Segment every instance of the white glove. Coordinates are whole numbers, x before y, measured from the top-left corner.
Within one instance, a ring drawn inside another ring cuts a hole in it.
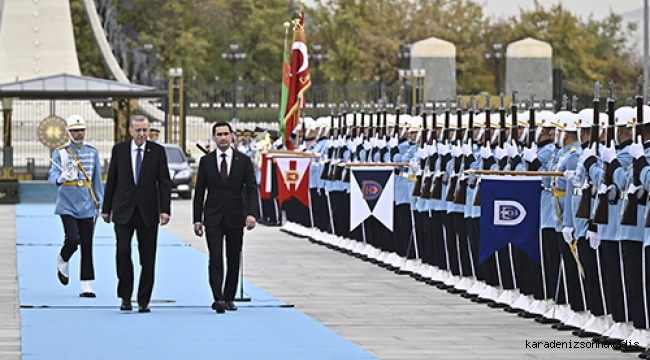
[[[305,144],[301,144],[300,146],[299,144],[298,150],[300,151],[304,151],[306,147],[306,146]]]
[[[449,173],[448,175],[447,171],[443,171],[442,173],[441,171],[441,179],[443,182],[444,183],[448,182],[449,177]]]
[[[372,148],[372,144],[371,146],[370,142],[365,142],[363,143],[363,147],[366,151],[370,151]]]
[[[531,148],[525,148],[523,151],[523,155],[524,159],[528,162],[533,162],[537,157],[537,146],[534,142]]]
[[[589,240],[590,247],[595,250],[599,247],[600,243],[600,240],[597,233],[592,231],[587,231],[587,235],[586,236],[587,240]]]
[[[72,177],[70,173],[66,171],[62,171],[57,181],[58,184],[61,184],[72,179]]]
[[[472,154],[472,148],[470,144],[469,143],[465,143],[462,147],[462,153],[464,156],[468,156]]]
[[[350,141],[349,143],[348,141],[347,147],[350,152],[353,152],[356,148],[355,142],[354,141]]]
[[[634,159],[638,159],[644,155],[644,148],[642,143],[641,142],[637,142],[630,145],[629,149],[629,153]]]
[[[374,137],[370,139],[370,144],[371,148],[377,147],[378,139]]]
[[[326,146],[327,148],[331,148],[334,144],[334,141],[331,139],[327,139],[326,142]]]
[[[507,155],[507,154],[506,150],[500,147],[499,146],[496,150],[496,159],[500,161],[501,160]]]
[[[613,139],[612,142],[610,146],[606,147],[603,148],[602,153],[602,158],[605,163],[611,163],[612,160],[616,158],[616,151]]]
[[[482,159],[487,159],[493,156],[492,151],[489,147],[485,146],[480,148],[480,155]]]
[[[412,158],[409,162],[409,167],[416,173],[418,173],[420,169],[420,160],[415,158]]]
[[[425,148],[428,156],[431,156],[437,152],[437,146],[435,143],[431,145],[425,145]]]
[[[452,145],[451,148],[450,152],[452,157],[457,158],[462,154],[462,149],[460,146],[456,145]]]
[[[593,146],[589,146],[584,150],[583,151],[581,155],[580,160],[582,162],[588,158],[595,155],[595,150],[594,146],[598,146],[599,145],[595,144]]]
[[[570,182],[571,181],[575,178],[575,171],[571,170],[567,170],[565,171],[563,176],[566,180]]]
[[[638,187],[632,183],[631,183],[628,188],[627,191],[628,197],[634,195],[632,194],[637,194],[635,193],[643,187]]]
[[[443,144],[439,147],[438,152],[441,157],[443,157],[448,154],[450,150],[448,145]]]
[[[389,140],[388,144],[390,148],[396,148],[399,143],[397,137],[393,137]]]
[[[98,206],[97,208],[96,206],[94,216],[96,220],[101,214],[101,210]]]
[[[518,150],[516,146],[512,145],[508,142],[507,144],[506,142],[506,151],[507,155],[509,158],[513,158],[517,156],[518,154]]]
[[[562,230],[562,234],[566,243],[570,245],[571,245],[574,239],[573,233],[574,229],[575,228],[569,227],[564,227]]]
[[[385,148],[386,146],[386,140],[384,139],[381,139],[377,140],[377,147],[381,148]]]
[[[427,149],[423,148],[419,148],[416,154],[419,159],[424,159],[428,156]]]

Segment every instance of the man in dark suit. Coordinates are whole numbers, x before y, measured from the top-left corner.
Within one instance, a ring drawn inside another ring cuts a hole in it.
[[[202,236],[204,225],[209,252],[209,280],[214,300],[211,308],[218,313],[223,313],[227,310],[238,310],[233,301],[237,287],[244,226],[249,230],[254,228],[258,217],[257,184],[250,158],[234,149],[231,145],[233,141],[233,132],[229,123],[219,122],[212,127],[212,133],[217,149],[203,157],[200,161],[194,195],[193,208],[194,231],[197,236]],[[223,271],[223,239],[225,235],[227,270],[225,285],[222,292]],[[204,197],[207,188],[207,199]]]
[[[171,183],[165,150],[161,145],[147,140],[149,129],[149,122],[145,116],[136,116],[131,119],[129,131],[134,139],[116,144],[112,150],[111,160],[105,190],[102,217],[107,223],[113,220],[117,243],[117,256],[118,296],[122,299],[121,310],[128,311],[132,310],[131,301],[133,290],[134,275],[131,257],[131,243],[134,232],[137,232],[141,269],[137,298],[140,312],[150,312],[149,305],[153,288],[158,229],[158,224],[166,225],[170,218]]]

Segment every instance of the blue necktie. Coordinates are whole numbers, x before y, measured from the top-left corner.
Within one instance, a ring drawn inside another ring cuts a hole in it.
[[[142,148],[137,148],[136,160],[135,167],[135,183],[137,186],[142,163]]]

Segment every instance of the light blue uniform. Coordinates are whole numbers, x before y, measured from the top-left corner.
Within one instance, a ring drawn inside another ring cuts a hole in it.
[[[575,213],[572,201],[574,187],[572,183],[568,181],[563,177],[556,177],[555,180],[556,190],[565,192],[565,196],[558,197],[560,208],[560,212],[562,215],[562,222],[558,222],[555,228],[557,232],[562,232],[562,227],[570,227],[575,229]],[[578,161],[582,151],[582,149],[579,142],[575,142],[565,146],[560,152],[560,156],[558,162],[557,171],[561,172],[570,171],[576,171]]]
[[[62,173],[58,166],[52,164],[48,178],[49,182],[57,186],[57,199],[55,207],[55,214],[60,215],[69,215],[75,218],[80,219],[91,218],[95,216],[96,206],[89,190],[86,186],[71,186],[58,184],[57,181]],[[77,158],[90,178],[91,184],[95,197],[100,204],[100,209],[104,193],[104,188],[101,177],[101,167],[98,152],[94,147],[84,144],[80,146],[69,144],[53,152],[52,161],[65,170],[76,167],[76,162],[66,149],[69,148]],[[76,178],[71,180],[88,181],[80,168]]]

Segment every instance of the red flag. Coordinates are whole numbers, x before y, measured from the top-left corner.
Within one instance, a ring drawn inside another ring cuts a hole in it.
[[[299,122],[301,103],[300,99],[305,91],[308,89],[311,83],[308,66],[308,51],[304,29],[304,13],[301,12],[294,28],[294,41],[292,47],[292,52],[290,69],[289,90],[286,109],[284,133],[283,135],[287,149],[292,150],[293,146],[289,140],[292,132]]]
[[[277,171],[278,191],[277,201],[280,205],[286,200],[294,197],[300,201],[308,207],[310,207],[309,202],[309,179],[311,159],[307,158],[276,158]]]
[[[272,167],[271,165],[272,159],[268,157],[266,153],[262,153],[261,170],[260,188],[259,191],[261,199],[270,199],[272,190]]]

